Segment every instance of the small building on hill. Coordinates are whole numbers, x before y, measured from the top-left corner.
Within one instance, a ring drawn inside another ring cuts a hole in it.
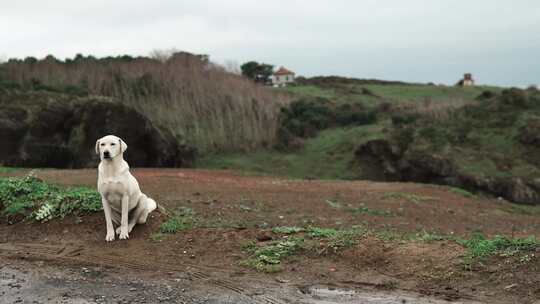
[[[474,80],[471,73],[465,73],[463,79],[462,79],[456,84],[459,86],[464,86],[462,87],[470,86],[474,86],[475,84]]]
[[[281,66],[276,72],[272,75],[271,82],[274,87],[283,87],[291,83],[294,83],[295,79],[295,73]]]

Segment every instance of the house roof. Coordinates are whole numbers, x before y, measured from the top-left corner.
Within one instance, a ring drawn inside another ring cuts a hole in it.
[[[288,75],[293,74],[294,76],[294,72],[291,71],[287,69],[282,66],[273,74],[276,75]]]

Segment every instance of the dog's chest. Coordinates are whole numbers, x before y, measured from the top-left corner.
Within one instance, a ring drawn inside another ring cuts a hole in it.
[[[115,180],[109,180],[105,179],[102,181],[100,181],[99,188],[100,186],[100,191],[108,202],[113,203],[121,202],[123,196],[126,192],[126,188],[123,183],[120,182]]]

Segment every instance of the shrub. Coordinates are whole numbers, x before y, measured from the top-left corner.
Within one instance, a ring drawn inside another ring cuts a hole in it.
[[[494,92],[487,90],[485,91],[484,91],[474,99],[479,100],[481,100],[490,99],[496,96],[496,94]]]
[[[416,122],[419,118],[419,115],[412,113],[396,113],[391,116],[392,124],[393,126],[397,126],[398,127],[403,125],[412,124]]]
[[[350,104],[340,105],[336,110],[335,118],[336,124],[341,126],[356,125],[363,125],[372,124],[376,122],[377,118],[376,112],[371,110],[366,110],[361,107],[357,107],[353,108]]]
[[[315,136],[318,131],[335,126],[362,125],[375,123],[377,119],[376,111],[370,110],[365,110],[362,106],[346,104],[338,107],[333,107],[328,100],[321,98],[317,98],[312,100],[302,99],[291,103],[289,108],[281,108],[281,129],[278,133],[280,143],[287,143],[293,136],[305,138]]]
[[[501,94],[501,102],[506,105],[512,106],[523,107],[527,106],[528,102],[528,98],[526,93],[522,90],[515,88],[511,88],[509,89],[503,90]]]

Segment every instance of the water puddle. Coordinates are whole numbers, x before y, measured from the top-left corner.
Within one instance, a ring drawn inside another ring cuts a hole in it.
[[[460,304],[481,304],[480,302],[462,301],[456,301],[452,302],[413,294],[408,294],[401,291],[370,291],[354,290],[324,286],[311,286],[302,288],[301,291],[304,295],[301,303],[308,304],[380,304],[404,304],[408,303],[413,304],[446,304],[451,303]]]

